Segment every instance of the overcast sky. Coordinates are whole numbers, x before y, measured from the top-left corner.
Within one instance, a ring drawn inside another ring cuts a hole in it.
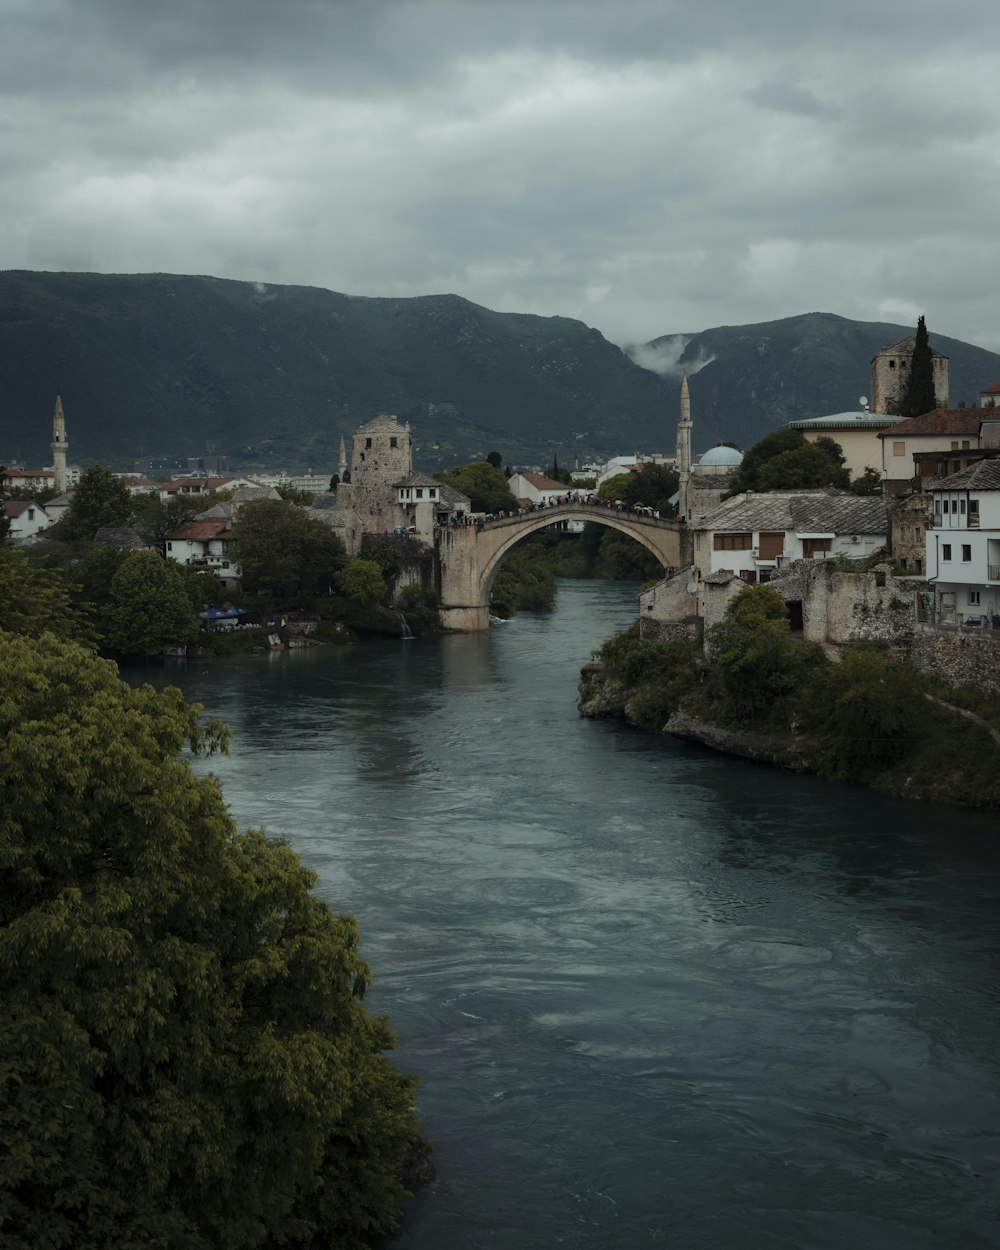
[[[619,344],[815,311],[912,324],[923,311],[930,330],[1000,351],[1000,4],[991,0],[655,0],[0,0],[0,162],[3,268],[113,272],[170,272],[321,286],[352,294],[404,296],[452,292],[497,310],[580,317]]]

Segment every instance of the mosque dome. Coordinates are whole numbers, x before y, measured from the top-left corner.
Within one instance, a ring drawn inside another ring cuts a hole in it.
[[[729,446],[718,445],[705,452],[694,469],[694,473],[704,473],[721,474],[730,473],[740,466],[743,460],[743,454],[738,450]]]

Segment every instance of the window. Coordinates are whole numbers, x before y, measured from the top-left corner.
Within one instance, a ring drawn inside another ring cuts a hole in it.
[[[34,508],[30,507],[27,510],[27,518],[29,521],[33,521],[35,512]]]
[[[888,366],[890,370],[896,369],[895,368],[895,361],[890,359],[888,363]]]
[[[964,451],[970,449],[970,440],[962,440],[961,447]]]
[[[965,514],[966,510],[966,501],[963,497],[959,502],[960,512],[961,514]]]
[[[415,495],[417,499],[423,499],[423,488],[416,488]]]
[[[972,606],[980,606],[980,591],[970,589],[968,592],[968,603]]]
[[[372,449],[372,438],[367,436],[365,443],[366,449]]]
[[[951,443],[951,450],[956,450],[959,448],[959,444],[957,440],[953,440]]]
[[[905,442],[901,441],[893,441],[893,456],[898,457],[903,457],[905,454]]]
[[[971,562],[972,558],[972,551],[971,544],[962,544],[961,551],[962,549],[962,562]]]
[[[951,559],[952,551],[951,544],[942,544],[941,551],[941,557],[942,561],[950,561]]]
[[[759,536],[759,559],[764,560],[773,560],[784,553],[784,532],[761,532]]]
[[[942,509],[941,506],[941,497],[935,497],[934,506],[934,512],[940,514]]]
[[[390,436],[390,448],[398,448],[398,438],[395,436]]]
[[[752,533],[715,533],[713,537],[713,546],[715,551],[732,550],[750,550],[752,546]]]
[[[821,539],[802,539],[803,553],[804,559],[812,559],[831,550],[831,544],[832,540],[828,538]]]
[[[970,499],[968,505],[968,523],[969,527],[978,527],[979,523],[979,501],[976,499]]]

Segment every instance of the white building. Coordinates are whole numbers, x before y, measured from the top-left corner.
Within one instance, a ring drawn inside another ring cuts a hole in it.
[[[926,532],[926,576],[935,586],[936,619],[941,623],[972,626],[995,625],[1000,621],[1000,459],[991,458],[982,460],[949,477],[935,481],[930,489],[933,499],[933,520]]]
[[[702,577],[725,571],[751,583],[769,580],[777,568],[797,559],[825,559],[838,556],[862,558],[886,546],[888,535],[887,513],[881,497],[859,496],[840,491],[816,489],[739,494],[728,500],[690,527],[693,541],[693,563]]]
[[[10,522],[9,539],[13,542],[18,543],[29,541],[45,530],[53,523],[43,506],[33,501],[11,500],[3,502],[3,510]]]

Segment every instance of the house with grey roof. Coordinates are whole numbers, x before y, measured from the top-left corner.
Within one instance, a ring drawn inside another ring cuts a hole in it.
[[[777,569],[797,559],[825,559],[834,556],[861,559],[887,545],[888,521],[885,506],[880,496],[859,496],[837,490],[811,489],[740,494],[722,502],[717,508],[691,526],[694,564],[702,577],[724,571],[735,574],[750,583],[769,580]]]
[[[934,617],[936,623],[977,629],[985,627],[1000,628],[1000,456],[980,460],[957,473],[934,481],[930,491],[933,501],[932,522],[926,533],[926,571],[935,590]]]

